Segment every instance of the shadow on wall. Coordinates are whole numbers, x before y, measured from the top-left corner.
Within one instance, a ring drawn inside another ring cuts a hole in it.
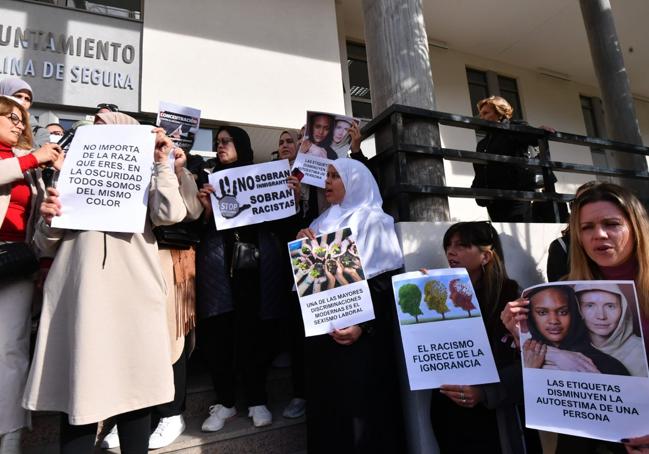
[[[548,281],[546,275],[547,249],[552,241],[560,235],[563,224],[531,224],[495,223],[494,228],[499,232],[505,255],[506,267],[511,278],[516,280],[522,288]],[[405,271],[411,271],[423,268],[435,269],[448,267],[442,244],[444,233],[454,222],[404,222],[396,224],[397,233],[404,255]]]

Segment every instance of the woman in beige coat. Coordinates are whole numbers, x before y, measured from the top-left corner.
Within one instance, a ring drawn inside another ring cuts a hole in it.
[[[32,139],[28,114],[18,99],[0,95],[0,244],[11,243],[31,243],[33,226],[44,190],[39,165],[56,160],[61,150],[58,146],[50,144],[32,152]],[[29,413],[21,407],[21,400],[28,372],[31,304],[34,285],[32,276],[25,275],[13,278],[2,276],[0,283],[0,454],[19,453],[21,429],[29,424]]]
[[[43,251],[57,252],[45,284],[40,330],[23,402],[24,407],[34,410],[60,411],[64,413],[61,423],[61,454],[92,452],[98,421],[116,416],[123,453],[147,453],[151,414],[148,407],[172,400],[174,395],[165,302],[168,288],[164,279],[152,226],[172,224],[185,219],[187,211],[179,190],[179,183],[168,163],[168,156],[174,145],[161,129],[156,132],[155,164],[149,190],[148,214],[143,233],[116,233],[56,229],[50,226],[51,219],[62,211],[57,190],[49,189],[49,195],[41,207],[43,218],[37,225],[35,242]],[[118,112],[97,115],[107,124],[137,124],[134,119]]]

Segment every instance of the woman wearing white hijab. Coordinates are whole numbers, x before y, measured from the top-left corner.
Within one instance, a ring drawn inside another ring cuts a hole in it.
[[[331,206],[307,228],[298,232],[298,238],[310,238],[349,227],[356,242],[370,290],[376,319],[363,324],[336,330],[328,335],[306,338],[307,378],[307,440],[309,453],[350,452],[404,452],[401,412],[396,371],[393,332],[394,304],[390,278],[404,263],[394,228],[394,220],[382,211],[382,201],[377,184],[370,172],[362,163],[351,159],[338,159],[329,166],[324,194]]]

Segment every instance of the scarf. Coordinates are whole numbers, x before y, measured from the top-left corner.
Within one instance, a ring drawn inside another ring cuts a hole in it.
[[[340,159],[331,163],[341,176],[345,189],[345,194],[341,203],[333,205],[312,222],[310,227],[318,234],[331,233],[349,227],[352,231],[352,237],[356,241],[361,258],[363,268],[368,279],[382,273],[400,268],[404,264],[401,249],[394,228],[394,221],[392,217],[384,213],[382,207],[382,200],[378,186],[372,175],[365,165],[353,159]]]

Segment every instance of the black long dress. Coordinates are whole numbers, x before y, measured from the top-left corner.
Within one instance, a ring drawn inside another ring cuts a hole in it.
[[[513,345],[513,339],[499,319],[500,313],[508,301],[515,300],[520,294],[518,284],[512,280],[506,280],[503,285],[500,301],[495,309],[481,296],[481,286],[476,284],[476,291],[493,355],[500,378],[500,383],[484,385],[479,385],[486,400],[472,408],[461,407],[437,390],[433,391],[431,402],[431,421],[441,454],[457,454],[480,453],[498,454],[507,451],[518,453],[541,453],[541,447],[537,432],[524,427],[522,404],[523,400],[520,355]],[[502,449],[502,443],[508,443],[508,449]]]
[[[390,278],[393,273],[384,273],[368,280],[376,318],[372,321],[363,324],[363,333],[354,344],[347,346],[339,345],[328,334],[306,338],[307,383],[307,416],[308,454],[327,453],[400,453],[405,451],[402,412],[400,402],[395,352],[394,302]]]

